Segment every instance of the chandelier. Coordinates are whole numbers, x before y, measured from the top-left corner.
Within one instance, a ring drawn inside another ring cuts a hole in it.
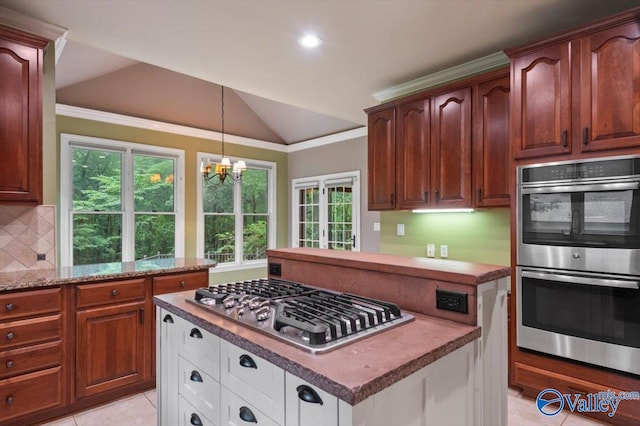
[[[225,157],[224,146],[224,86],[222,86],[221,105],[221,134],[222,154],[220,162],[213,165],[208,158],[205,165],[205,159],[202,160],[200,171],[205,181],[210,182],[211,180],[218,179],[219,183],[224,183],[228,177],[233,182],[241,181],[243,173],[246,169],[245,161],[240,160],[231,165],[229,158]]]

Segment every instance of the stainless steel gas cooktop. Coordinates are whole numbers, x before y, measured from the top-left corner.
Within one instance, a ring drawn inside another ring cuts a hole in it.
[[[403,314],[397,305],[356,295],[331,291],[277,279],[260,279],[248,281],[224,284],[196,290],[194,297],[185,300],[199,307],[314,353],[326,352],[368,336],[397,326],[414,319],[413,315]]]

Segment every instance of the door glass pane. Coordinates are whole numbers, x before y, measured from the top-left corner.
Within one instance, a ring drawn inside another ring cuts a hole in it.
[[[266,255],[268,236],[268,216],[264,215],[244,215],[243,230],[243,257],[245,261],[266,259]]]
[[[78,265],[98,263],[118,262],[122,261],[122,214],[76,214],[73,215],[73,264]]]
[[[134,155],[134,204],[136,212],[174,212],[174,160],[169,158],[163,158],[139,155]]]
[[[122,157],[121,153],[81,148],[72,148],[73,173],[72,182],[72,210],[77,211],[121,211],[121,179]]]
[[[205,258],[215,260],[219,263],[235,262],[235,217],[232,215],[205,215]]]
[[[328,200],[327,211],[328,222],[327,222],[329,233],[328,248],[340,250],[353,250],[352,217],[352,202],[353,204],[352,189],[350,186],[327,187]]]
[[[135,260],[147,258],[160,258],[173,257],[175,248],[175,215],[135,214]]]
[[[298,247],[320,247],[320,234],[319,211],[319,188],[306,188],[298,190],[299,196],[299,226]]]
[[[268,171],[263,169],[248,169],[243,173],[242,180],[242,213],[260,213],[264,214],[268,213]]]

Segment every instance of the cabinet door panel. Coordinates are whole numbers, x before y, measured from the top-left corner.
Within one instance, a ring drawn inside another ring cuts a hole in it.
[[[433,174],[434,202],[437,207],[471,207],[471,189],[470,185],[471,167],[471,88],[463,88],[434,98],[432,132],[432,157],[437,160],[433,166]]]
[[[640,145],[640,77],[640,29],[637,22],[601,32],[581,40],[582,52],[581,111],[582,151],[592,151],[606,149],[631,147]]]
[[[144,333],[144,302],[137,302],[79,311],[76,315],[76,388],[77,396],[81,397],[95,394],[124,385],[130,384],[144,379],[144,349],[145,344]]]
[[[397,180],[398,208],[407,209],[425,207],[429,201],[430,164],[429,145],[429,106],[430,100],[426,99],[402,105],[397,108],[397,127],[396,146],[399,165],[397,169]]]
[[[532,54],[515,58],[512,62],[512,88],[514,92],[512,106],[512,131],[514,154],[515,158],[522,158],[567,153],[571,153],[571,81],[569,44],[565,43],[541,49]]]
[[[396,164],[395,145],[395,108],[370,114],[368,118],[368,204],[369,210],[389,210],[395,207]]]
[[[506,76],[498,79],[479,84],[474,102],[475,107],[474,114],[476,128],[474,142],[474,171],[475,205],[479,207],[509,206],[510,200],[509,167],[511,163],[509,145],[509,78]]]

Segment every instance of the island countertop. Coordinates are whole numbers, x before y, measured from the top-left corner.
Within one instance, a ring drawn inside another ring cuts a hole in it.
[[[480,327],[461,324],[456,322],[410,312],[416,320],[354,342],[330,352],[319,354],[310,353],[188,303],[185,299],[193,297],[193,290],[154,297],[154,304],[245,350],[257,355],[348,403],[354,405],[375,394],[481,336]]]
[[[471,285],[477,285],[511,275],[510,268],[505,266],[493,265],[455,260],[400,256],[387,254],[346,251],[337,252],[333,250],[313,248],[284,248],[267,250],[269,261],[283,259],[366,270],[425,279],[439,280]]]
[[[24,289],[90,282],[111,279],[122,279],[169,273],[191,272],[209,269],[216,266],[216,262],[208,260],[191,258],[168,258],[166,259],[149,259],[130,262],[119,262],[82,265],[70,267],[39,269],[0,273],[0,292],[12,290]]]

